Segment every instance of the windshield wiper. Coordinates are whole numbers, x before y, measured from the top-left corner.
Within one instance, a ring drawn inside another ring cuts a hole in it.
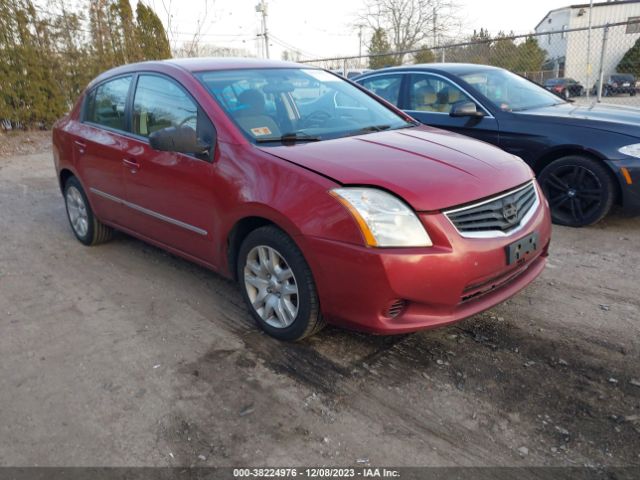
[[[305,142],[311,142],[320,141],[321,137],[298,132],[289,132],[278,137],[260,138],[256,138],[256,143],[277,142],[288,143],[292,143],[300,141]]]
[[[380,132],[381,131],[387,130],[392,127],[391,126],[386,124],[384,125],[374,125],[365,127],[358,130],[357,133]]]

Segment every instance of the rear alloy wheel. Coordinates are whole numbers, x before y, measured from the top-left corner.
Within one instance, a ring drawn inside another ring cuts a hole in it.
[[[565,100],[569,100],[571,96],[568,88],[566,88],[563,92],[563,96]]]
[[[255,230],[248,235],[240,248],[237,272],[244,298],[254,318],[260,327],[274,337],[283,340],[296,341],[311,335],[320,330],[324,325],[319,309],[319,304],[314,281],[309,267],[300,251],[291,238],[274,226],[266,226]]]
[[[539,176],[539,182],[550,204],[553,222],[557,224],[574,227],[580,227],[595,224],[607,215],[613,204],[615,193],[615,186],[611,175],[603,164],[593,159],[576,155],[561,158],[553,162],[544,169]]]
[[[70,177],[66,182],[64,188],[64,195],[67,214],[73,233],[80,242],[88,246],[94,245],[108,241],[112,237],[113,231],[111,228],[101,223],[95,216],[91,208],[84,191],[78,180],[74,177]]]

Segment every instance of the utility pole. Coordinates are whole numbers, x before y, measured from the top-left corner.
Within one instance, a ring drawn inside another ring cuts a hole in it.
[[[266,0],[261,0],[259,4],[257,4],[255,8],[256,12],[261,13],[262,19],[262,33],[260,34],[264,40],[264,50],[266,58],[270,58],[269,51],[269,45],[267,23],[267,7]]]
[[[592,30],[592,20],[593,0],[591,0],[589,10],[588,32],[587,51],[587,67],[586,96],[589,100],[590,92],[590,85],[592,69],[591,58],[591,52]]]
[[[602,101],[603,86],[604,72],[604,64],[606,57],[607,44],[609,32],[609,25],[607,24],[604,29],[603,34],[603,38],[601,54],[597,88],[597,101],[600,102]]]
[[[437,47],[437,12],[435,7],[434,6],[433,13],[433,48]]]
[[[358,35],[359,41],[359,61],[361,67],[362,65],[362,39],[363,29],[363,25],[359,24],[361,25],[358,25],[359,31]]]

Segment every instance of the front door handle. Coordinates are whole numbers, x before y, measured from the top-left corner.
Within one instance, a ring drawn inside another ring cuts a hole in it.
[[[123,159],[123,166],[124,166],[130,169],[130,172],[135,174],[141,168],[140,164],[135,161],[127,159]]]

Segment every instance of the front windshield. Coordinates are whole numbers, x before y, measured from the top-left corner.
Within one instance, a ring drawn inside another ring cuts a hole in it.
[[[550,106],[565,103],[554,94],[539,86],[519,76],[505,70],[493,69],[460,75],[461,78],[494,103],[496,107],[504,111],[520,111]]]
[[[287,141],[316,141],[370,132],[414,126],[403,118],[348,82],[323,70],[313,69],[277,69],[246,69],[203,72],[196,75],[226,112],[250,140],[256,143],[265,143]]]

